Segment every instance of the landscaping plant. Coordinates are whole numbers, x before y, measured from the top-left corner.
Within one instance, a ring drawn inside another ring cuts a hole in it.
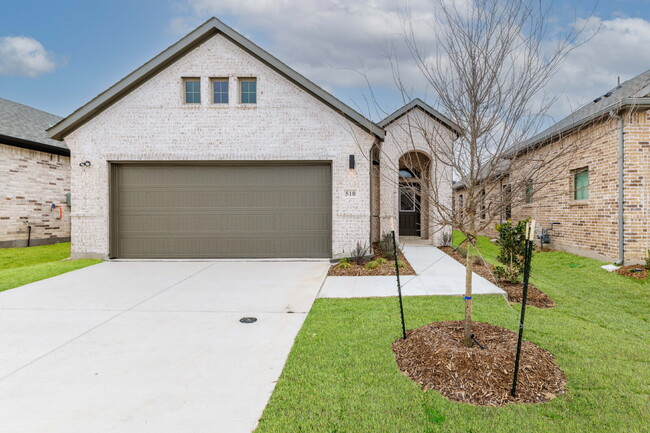
[[[362,265],[366,258],[369,252],[369,248],[367,244],[361,244],[361,242],[357,242],[356,246],[351,252],[351,260],[358,265]]]
[[[496,259],[502,264],[495,267],[494,271],[495,277],[499,280],[504,280],[513,283],[518,283],[524,269],[524,265],[526,250],[525,228],[528,220],[519,221],[515,225],[509,220],[504,223],[498,224],[495,227],[499,235],[496,243],[499,247],[499,254]]]

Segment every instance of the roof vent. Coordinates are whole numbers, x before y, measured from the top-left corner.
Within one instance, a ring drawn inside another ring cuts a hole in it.
[[[599,97],[595,99],[594,98],[593,102],[596,103],[600,101],[601,99],[602,101],[602,97]]]
[[[603,96],[606,98],[607,98],[611,96],[612,95],[612,91],[610,91]]]

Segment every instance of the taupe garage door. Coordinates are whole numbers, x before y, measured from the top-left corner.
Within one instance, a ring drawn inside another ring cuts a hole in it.
[[[194,164],[113,164],[111,172],[111,256],[119,258],[212,258],[331,257],[331,170],[329,164],[269,164],[198,165]]]

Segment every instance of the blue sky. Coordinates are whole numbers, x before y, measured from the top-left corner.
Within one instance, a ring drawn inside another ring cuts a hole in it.
[[[62,116],[67,115],[163,50],[210,16],[216,16],[344,101],[377,119],[380,115],[365,107],[364,96],[368,94],[368,88],[358,71],[364,70],[386,112],[398,107],[402,101],[392,85],[392,77],[386,65],[384,45],[396,39],[395,17],[398,2],[387,0],[345,2],[340,0],[288,0],[281,2],[270,0],[173,0],[50,1],[3,0],[0,6],[0,97],[20,102]],[[562,95],[553,111],[554,116],[566,115],[568,111],[608,90],[615,85],[617,76],[628,79],[650,68],[650,0],[601,0],[593,14],[602,31],[586,45],[577,49],[550,84],[550,90]],[[587,14],[594,2],[555,0],[554,17],[563,26]],[[416,12],[427,6],[424,0],[412,0],[412,9]],[[414,94],[418,95],[418,85],[414,83]]]

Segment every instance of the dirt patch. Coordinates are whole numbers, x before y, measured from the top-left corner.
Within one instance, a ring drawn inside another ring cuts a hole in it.
[[[509,302],[517,303],[521,303],[523,299],[523,284],[496,280],[492,273],[493,265],[480,261],[482,262],[473,264],[473,270],[474,272],[492,282],[501,288],[507,293]],[[529,282],[527,304],[540,308],[551,308],[555,306],[554,301],[547,295]],[[438,247],[464,266],[465,266],[465,258],[461,257],[456,250],[451,247]]]
[[[648,274],[647,270],[641,265],[629,265],[627,266],[623,266],[616,270],[615,272],[621,275],[634,278],[641,279],[646,279]]]
[[[558,366],[553,355],[531,342],[523,341],[516,397],[510,395],[513,376],[517,334],[511,330],[480,322],[473,322],[473,332],[485,350],[475,344],[470,349],[463,345],[463,321],[449,321],[434,323],[408,332],[406,340],[397,340],[392,346],[400,370],[407,376],[421,385],[423,390],[436,390],[451,400],[477,405],[492,406],[502,406],[509,403],[541,403],[546,402],[565,392],[567,379],[565,374]]]
[[[328,272],[328,276],[379,276],[396,275],[394,260],[387,260],[385,263],[374,269],[368,269],[364,266],[369,262],[382,257],[380,250],[376,244],[373,248],[374,254],[372,258],[364,261],[362,265],[358,265],[350,260],[350,267],[344,268],[337,265],[331,266]],[[416,273],[402,252],[398,250],[398,260],[404,263],[404,266],[399,269],[400,275],[415,275]]]

